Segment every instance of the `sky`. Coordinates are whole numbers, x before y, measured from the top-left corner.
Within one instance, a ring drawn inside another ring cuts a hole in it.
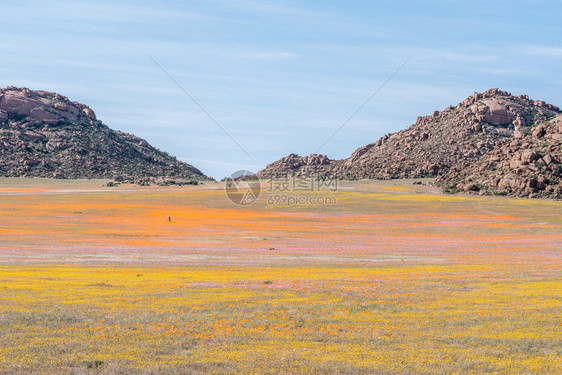
[[[558,1],[453,1],[449,0],[313,1],[212,0],[164,1],[75,0],[17,1],[0,0],[0,87],[14,86],[53,91],[90,106],[104,123],[114,129],[132,133],[147,140],[150,144],[199,168],[205,174],[220,179],[242,168],[255,172],[287,154],[323,153],[334,159],[346,158],[357,148],[412,125],[418,117],[454,105],[476,92],[497,88],[562,106],[562,21],[562,4]]]

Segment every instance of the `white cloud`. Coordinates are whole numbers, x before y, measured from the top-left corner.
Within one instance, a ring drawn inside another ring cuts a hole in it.
[[[523,46],[515,47],[516,51],[520,53],[529,55],[556,58],[562,58],[562,47],[546,46],[534,45],[536,46],[525,45],[527,46]]]
[[[266,52],[262,53],[252,53],[242,56],[249,58],[261,59],[268,60],[291,59],[299,57],[297,54],[287,52]]]

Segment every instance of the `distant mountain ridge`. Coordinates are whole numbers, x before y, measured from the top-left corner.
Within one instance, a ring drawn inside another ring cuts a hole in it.
[[[375,142],[359,148],[347,158],[342,160],[329,159],[326,155],[312,155],[303,157],[293,154],[276,161],[257,173],[260,178],[280,177],[289,174],[298,176],[311,175],[351,180],[360,179],[385,179],[430,177],[447,176],[450,170],[455,169],[459,180],[463,178],[459,170],[476,162],[492,151],[497,151],[510,142],[514,136],[530,133],[533,128],[547,122],[560,114],[560,108],[540,100],[533,100],[525,95],[514,96],[510,93],[496,89],[491,89],[481,93],[476,93],[455,106],[450,106],[441,112],[436,111],[430,116],[418,117],[417,121],[407,129],[384,136]],[[504,191],[505,194],[527,196],[534,194],[558,197],[557,189],[539,192],[528,189],[526,195],[521,191]],[[437,182],[450,191],[461,189],[456,187],[450,189],[451,180],[444,177]],[[481,193],[493,193],[488,189],[483,189]]]
[[[209,179],[200,170],[151,146],[144,140],[133,135],[113,130],[97,119],[94,111],[87,106],[59,94],[40,90],[36,91],[10,86],[0,90],[0,176],[9,177],[101,178],[126,179],[153,178],[174,178],[200,180]]]

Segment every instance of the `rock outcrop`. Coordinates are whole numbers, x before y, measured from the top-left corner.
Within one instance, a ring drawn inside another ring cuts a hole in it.
[[[156,178],[164,177],[203,180],[209,179],[196,168],[152,147],[144,140],[130,134],[112,130],[96,118],[94,111],[85,105],[68,99],[60,94],[44,91],[33,91],[26,88],[8,87],[0,90],[0,176],[7,177],[103,178],[135,179],[151,177]]]
[[[269,165],[263,170],[257,173],[257,176],[261,178],[268,178],[285,177],[288,173],[293,174],[296,176],[324,176],[329,174],[331,170],[333,170],[336,164],[342,162],[330,159],[326,155],[312,154],[308,156],[300,156],[296,154],[291,154]]]
[[[477,161],[472,163],[456,166],[436,181],[439,185],[452,192],[461,191],[482,194],[506,195],[520,197],[533,197],[562,198],[562,114],[553,119],[535,126],[521,129],[515,137],[488,153]]]

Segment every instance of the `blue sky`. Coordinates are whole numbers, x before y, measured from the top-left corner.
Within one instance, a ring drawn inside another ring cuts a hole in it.
[[[130,132],[148,140],[151,144],[194,165],[210,176],[221,178],[239,169],[257,170],[290,153],[308,154],[315,151],[410,56],[415,56],[320,152],[334,158],[345,158],[355,149],[414,123],[417,117],[459,102],[472,93],[496,87],[562,106],[562,21],[562,6],[559,1],[272,1],[242,0],[143,1],[1,1],[2,26],[0,30],[0,87],[11,85],[55,91],[91,106],[101,120],[114,129]],[[252,157],[245,155],[147,56],[152,55],[220,124]]]

